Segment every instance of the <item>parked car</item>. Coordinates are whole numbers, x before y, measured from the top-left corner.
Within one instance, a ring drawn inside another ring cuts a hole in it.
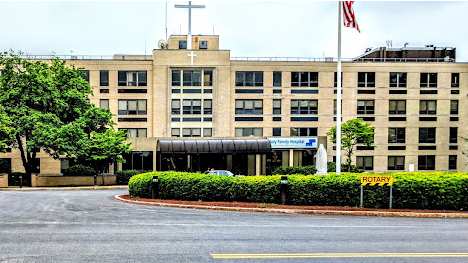
[[[209,170],[204,173],[212,175],[229,176],[233,176],[235,175],[231,172],[227,170]]]

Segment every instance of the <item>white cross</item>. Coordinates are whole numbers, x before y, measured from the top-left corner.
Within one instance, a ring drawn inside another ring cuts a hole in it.
[[[191,25],[191,16],[192,8],[205,8],[205,5],[192,5],[192,1],[190,1],[189,0],[188,5],[175,5],[175,8],[184,8],[188,9],[188,26],[187,45],[187,49],[191,50],[192,48],[191,38],[192,34]]]
[[[187,55],[190,57],[191,61],[191,65],[195,64],[194,63],[194,57],[198,56],[194,54],[193,50]]]

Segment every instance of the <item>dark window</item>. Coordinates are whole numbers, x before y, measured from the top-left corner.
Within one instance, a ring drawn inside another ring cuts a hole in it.
[[[100,73],[100,86],[109,86],[109,71],[107,70],[101,70]]]
[[[263,114],[263,101],[261,100],[236,100],[235,103],[235,114],[248,114],[259,115]]]
[[[454,144],[456,144],[458,141],[458,128],[456,127],[450,127],[449,134],[449,143]]]
[[[357,156],[356,159],[356,164],[357,168],[368,171],[371,170],[373,170],[373,156]]]
[[[457,100],[451,100],[450,103],[450,114],[453,115],[458,115],[459,107],[459,101]]]
[[[119,130],[123,130],[126,131],[127,135],[127,138],[140,138],[138,137],[146,138],[147,136],[147,129],[145,128],[119,128]]]
[[[179,49],[187,49],[187,41],[185,40],[179,40],[178,45],[179,45]]]
[[[388,170],[404,170],[405,168],[405,156],[388,156]]]
[[[273,87],[281,87],[282,85],[282,72],[275,71],[274,73],[273,71]]]
[[[392,88],[405,88],[407,85],[407,73],[403,72],[390,72],[390,81],[389,86]]]
[[[437,111],[437,101],[435,100],[421,100],[420,103],[420,114],[429,115],[436,115]]]
[[[433,155],[422,155],[418,156],[418,170],[435,170],[435,156]]]
[[[208,49],[208,41],[204,40],[201,40],[199,43],[199,49]]]
[[[420,76],[420,87],[423,88],[436,88],[437,86],[437,73],[421,73]]]
[[[147,113],[147,106],[146,99],[141,99],[143,100],[118,100],[118,114],[121,115],[146,115]]]
[[[282,109],[281,104],[281,99],[274,99],[273,102],[273,113],[274,115],[278,115],[281,114]]]
[[[182,128],[182,136],[185,137],[201,137],[201,128]]]
[[[206,114],[212,114],[212,100],[210,99],[204,99],[203,102],[203,113]]]
[[[389,128],[388,131],[388,143],[405,143],[405,128],[401,127],[397,128]]]
[[[291,72],[291,86],[294,87],[318,87],[318,72]]]
[[[199,99],[184,99],[182,102],[182,110],[183,114],[201,114],[201,100]]]
[[[118,71],[118,86],[147,86],[147,72],[145,71]]]
[[[107,99],[100,99],[100,103],[99,107],[102,109],[109,110],[109,100]]]
[[[374,106],[374,100],[358,100],[357,103],[357,114],[362,115],[370,115],[374,114],[375,107]]]
[[[457,168],[457,155],[449,155],[449,162],[448,169],[451,170],[456,170]]]
[[[318,130],[317,128],[308,128],[298,127],[296,128],[290,128],[290,136],[317,136]]]
[[[458,88],[460,85],[460,77],[459,73],[452,73],[451,76],[451,87],[454,88]]]
[[[171,136],[174,137],[179,137],[181,136],[180,129],[181,128],[172,128],[171,131]]]
[[[203,82],[204,82],[203,86],[208,87],[213,85],[213,71],[211,70],[204,70],[203,73]]]
[[[12,169],[11,158],[0,158],[0,173],[11,173]]]
[[[236,71],[236,86],[244,86],[248,87],[253,86],[263,86],[263,72],[257,71]]]
[[[406,100],[390,100],[389,103],[389,114],[394,115],[402,114],[406,114]]]
[[[201,77],[202,73],[201,70],[183,70],[183,86],[201,86]]]
[[[172,70],[172,86],[181,86],[181,71],[179,70]]]
[[[263,136],[263,129],[261,128],[235,128],[235,136],[238,137],[243,137],[250,136],[259,137]]]
[[[336,115],[337,113],[337,101],[338,100],[334,99],[333,104],[334,109],[333,114]],[[343,107],[341,107],[341,114],[343,111]],[[341,104],[342,106],[342,103]]]
[[[272,132],[273,136],[281,136],[281,128],[273,128]]]
[[[432,127],[426,127],[422,128],[419,128],[419,143],[436,143],[436,128]]]
[[[149,151],[134,151],[132,152],[124,155],[124,159],[125,161],[122,165],[122,169],[125,170],[130,170],[149,171],[153,170],[153,152]]]
[[[180,99],[173,99],[171,102],[171,114],[177,115],[180,114],[181,110],[181,108]]]
[[[375,72],[358,72],[358,87],[362,87],[366,88],[371,87],[375,87]]]
[[[334,86],[336,89],[337,85],[337,72],[334,72]],[[343,73],[341,73],[341,85],[343,88]]]
[[[300,114],[305,115],[314,114],[318,114],[318,101],[316,100],[291,100],[291,114]]]

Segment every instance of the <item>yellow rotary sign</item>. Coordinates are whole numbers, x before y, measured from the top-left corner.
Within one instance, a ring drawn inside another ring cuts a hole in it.
[[[361,176],[361,185],[364,186],[370,185],[371,186],[376,186],[374,185],[383,186],[392,186],[394,182],[394,177],[390,176]]]

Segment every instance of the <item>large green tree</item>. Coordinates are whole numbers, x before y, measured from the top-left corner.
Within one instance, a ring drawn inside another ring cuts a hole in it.
[[[367,146],[372,146],[374,139],[374,128],[370,125],[361,119],[355,118],[342,123],[341,128],[341,146],[345,152],[346,158],[345,165],[349,171],[351,167],[352,160],[351,160],[355,146],[359,143],[361,143]],[[330,129],[327,134],[332,140],[333,143],[336,143],[336,126]]]
[[[4,143],[19,149],[24,168],[28,176],[33,172],[37,149],[41,149],[48,153],[54,158],[66,157],[92,166],[100,172],[105,165],[113,161],[122,159],[122,155],[130,150],[130,145],[126,142],[124,133],[113,130],[112,116],[109,111],[98,108],[91,103],[89,97],[92,93],[90,85],[83,77],[83,73],[74,67],[66,65],[64,60],[54,59],[49,62],[25,59],[14,53],[2,53],[0,57],[0,100],[6,119],[0,123],[0,128],[8,126],[5,132]]]

